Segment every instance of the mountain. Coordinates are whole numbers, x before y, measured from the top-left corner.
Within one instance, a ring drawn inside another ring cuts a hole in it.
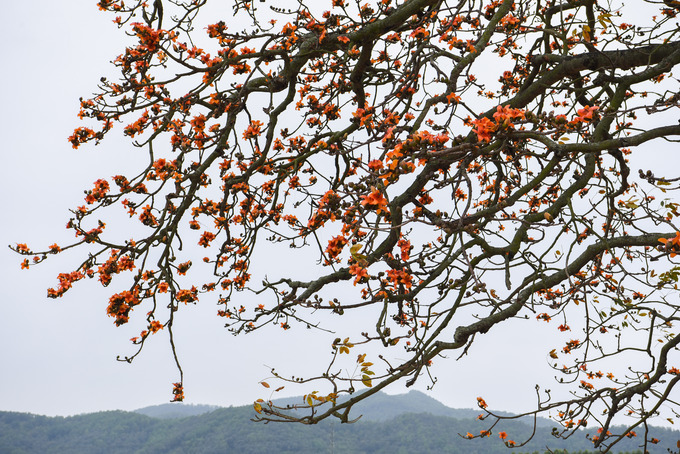
[[[417,414],[424,413],[439,416],[445,416],[460,419],[476,419],[481,410],[469,409],[457,409],[449,407],[420,391],[413,390],[408,393],[396,395],[389,395],[381,392],[364,401],[357,403],[352,410],[352,419],[361,416],[361,421],[387,421],[403,414]],[[168,403],[141,408],[133,412],[156,418],[180,418],[208,413],[220,408],[212,405],[191,405],[180,403]],[[293,405],[302,403],[302,396],[276,399],[275,404],[279,406]],[[552,422],[545,418],[537,418],[538,427],[552,427]],[[527,424],[531,424],[532,418],[528,417],[523,419]],[[496,412],[500,415],[511,416],[508,412]]]
[[[426,413],[439,416],[446,416],[463,419],[468,418],[476,418],[480,412],[470,409],[454,409],[446,406],[435,399],[421,392],[413,390],[406,394],[390,395],[380,392],[368,399],[355,404],[351,412],[350,420],[361,416],[361,421],[385,421],[406,413]],[[278,406],[294,405],[303,403],[302,397],[296,397],[275,399],[274,403]],[[348,398],[343,396],[339,398],[340,403]]]
[[[202,414],[209,413],[220,408],[219,406],[211,405],[202,405],[178,403],[167,403],[163,404],[150,406],[134,410],[134,412],[140,414],[154,418],[167,419],[174,419],[200,415]]]
[[[364,401],[360,402],[354,406],[353,412],[356,416],[363,415],[362,419],[373,421],[385,421],[404,414],[416,414],[425,413],[437,416],[445,416],[463,420],[468,419],[476,419],[481,412],[479,409],[454,409],[419,391],[413,390],[408,393],[397,395],[390,395],[383,393],[379,393]],[[545,418],[537,418],[537,425],[544,427],[553,426],[552,422]],[[501,411],[496,413],[503,416],[511,416],[513,414]],[[528,417],[523,419],[527,424],[531,424],[532,418]]]
[[[460,434],[477,433],[487,427],[476,419],[477,411],[452,409],[421,393],[413,392],[396,396],[378,394],[360,405],[356,414],[364,415],[356,424],[340,424],[336,421],[326,421],[314,426],[281,423],[259,424],[251,422],[253,411],[251,406],[226,408],[192,405],[163,405],[148,407],[132,412],[112,411],[68,417],[47,417],[22,413],[0,412],[0,454],[53,453],[75,454],[88,453],[185,454],[235,453],[242,454],[285,453],[382,454],[421,453],[484,454],[530,452],[545,452],[545,448],[568,450],[572,453],[593,448],[584,435],[578,434],[565,441],[553,438],[548,427],[538,429],[532,441],[524,447],[509,452],[496,434],[505,430],[517,442],[531,435],[531,426],[520,420],[505,421],[493,429],[494,435],[486,439],[465,440]],[[651,435],[663,441],[653,447],[651,454],[667,454],[666,448],[674,447],[680,432],[655,428]],[[635,439],[627,440],[617,449],[632,452],[639,449]],[[293,401],[301,402],[299,397]]]

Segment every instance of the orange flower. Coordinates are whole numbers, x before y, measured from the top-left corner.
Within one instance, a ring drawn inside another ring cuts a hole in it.
[[[676,252],[674,250],[680,249],[680,231],[677,231],[675,237],[671,238],[660,238],[658,241],[665,245],[666,251],[670,251],[670,256],[675,258]]]
[[[407,261],[410,257],[410,251],[412,248],[410,241],[402,239],[400,239],[397,244],[400,249],[400,256],[403,261]]]
[[[149,330],[151,333],[155,333],[162,329],[163,329],[164,325],[159,322],[155,320],[150,323]]]
[[[198,244],[206,248],[210,245],[210,243],[214,240],[216,236],[213,232],[204,231],[199,240]]]
[[[502,438],[500,439],[505,440],[507,437],[507,433],[503,431],[502,431],[500,432],[499,433],[499,438]]]
[[[179,383],[173,383],[173,396],[174,394],[173,401],[175,401],[180,402],[184,400],[184,395],[183,386],[181,382]]]
[[[75,130],[73,135],[71,135],[68,139],[74,149],[78,149],[79,145],[95,137],[96,137],[96,133],[92,129],[84,127],[80,127]]]
[[[546,322],[548,322],[552,319],[551,318],[547,313],[542,313],[536,316],[537,321],[538,320],[542,320]]]
[[[496,112],[493,115],[494,119],[499,125],[502,124],[504,126],[513,128],[514,126],[511,122],[511,120],[516,119],[524,119],[525,115],[524,111],[506,106],[501,106],[499,105]]]
[[[326,249],[326,253],[327,253],[330,259],[335,259],[342,251],[344,247],[347,243],[347,239],[341,235],[333,238],[329,240],[328,245]]]
[[[496,131],[497,125],[488,118],[484,117],[480,119],[472,120],[472,124],[476,127],[474,130],[478,136],[478,141],[490,142],[492,134]]]
[[[367,269],[357,264],[354,264],[350,266],[349,270],[350,274],[356,276],[354,283],[355,286],[363,277],[369,277]]]
[[[245,139],[249,139],[254,138],[260,135],[261,133],[261,128],[263,125],[263,123],[257,120],[253,120],[245,131],[244,130],[243,137]]]
[[[451,93],[446,96],[447,102],[448,104],[455,103],[453,104],[458,104],[460,101],[461,99],[462,98],[454,93]]]
[[[30,253],[30,250],[26,244],[20,243],[22,244],[17,244],[16,247],[17,252],[22,253]]]
[[[593,114],[600,108],[597,106],[590,107],[586,105],[583,109],[579,109],[577,112],[578,116],[571,123],[578,122],[588,122],[593,120]]]
[[[177,292],[175,296],[175,299],[180,302],[184,302],[185,304],[194,302],[198,300],[197,290],[194,286],[191,290],[187,289],[182,289]]]
[[[381,160],[375,159],[377,160],[373,160],[368,163],[368,166],[371,171],[376,172],[380,171],[383,167],[383,163]]]
[[[377,214],[379,214],[383,211],[388,213],[387,206],[387,201],[379,190],[372,188],[373,192],[367,196],[362,195],[363,201],[360,203],[364,206],[370,209],[375,209]]]
[[[396,290],[403,285],[407,294],[409,289],[412,287],[412,277],[407,271],[391,269],[387,271],[387,275],[389,279]]]

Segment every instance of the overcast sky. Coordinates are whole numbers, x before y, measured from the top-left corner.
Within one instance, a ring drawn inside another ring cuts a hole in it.
[[[6,52],[0,82],[3,104],[0,115],[4,175],[0,182],[4,213],[0,229],[0,283],[0,390],[0,410],[53,415],[67,415],[111,409],[130,410],[170,400],[171,383],[178,378],[165,338],[156,339],[133,364],[119,363],[115,357],[132,353],[128,339],[139,331],[115,327],[105,311],[112,289],[102,289],[94,285],[80,285],[59,300],[46,299],[46,289],[56,284],[57,273],[72,270],[78,255],[60,256],[28,271],[20,270],[21,258],[7,249],[6,244],[27,243],[36,250],[53,243],[68,244],[72,234],[65,229],[69,209],[82,204],[84,190],[99,178],[108,178],[118,173],[129,174],[139,153],[123,140],[106,140],[98,147],[88,145],[74,151],[66,139],[77,125],[78,97],[89,97],[102,75],[116,76],[110,62],[122,49],[121,34],[111,22],[112,17],[98,11],[95,0],[64,2],[34,0],[4,4],[5,22],[0,31]],[[179,351],[184,365],[187,402],[221,405],[245,405],[268,395],[257,382],[268,377],[268,366],[276,366],[278,371],[295,373],[318,357],[328,359],[329,343],[314,341],[307,330],[274,330],[235,339],[215,315],[217,306],[207,303],[182,312],[178,325]],[[440,381],[430,392],[424,379],[416,387],[452,407],[475,407],[476,396],[483,395],[493,408],[507,410],[529,410],[535,403],[534,385],[538,382],[552,387],[552,374],[547,365],[547,352],[553,348],[541,343],[543,326],[531,320],[531,330],[519,322],[503,331],[481,338],[465,360],[438,360],[434,370]],[[407,391],[398,386],[388,390],[393,394]],[[302,394],[303,390],[287,389],[288,395]]]

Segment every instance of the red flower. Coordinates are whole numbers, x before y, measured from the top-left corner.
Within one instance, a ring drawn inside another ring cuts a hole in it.
[[[149,326],[149,330],[151,333],[155,333],[164,327],[161,323],[155,320],[151,322]]]
[[[261,128],[263,125],[263,123],[257,120],[253,120],[243,134],[243,139],[250,139],[255,138],[261,134]]]
[[[400,239],[397,244],[400,249],[400,257],[403,261],[407,261],[410,257],[410,251],[412,248],[410,241],[402,239]]]
[[[476,129],[474,130],[478,136],[478,141],[490,142],[492,134],[496,131],[497,126],[494,122],[484,116],[483,118],[474,120],[472,122]]]
[[[213,232],[204,231],[199,240],[198,244],[204,247],[208,247],[213,240],[214,240],[216,236]]]
[[[380,160],[376,159],[369,162],[368,165],[369,169],[374,172],[377,172],[383,168],[383,162]]]
[[[373,188],[373,192],[367,196],[362,195],[363,201],[360,203],[364,206],[370,209],[375,209],[377,214],[379,214],[383,211],[388,212],[387,207],[387,201],[379,190]]]
[[[355,280],[354,281],[354,285],[355,285],[364,277],[369,277],[367,269],[357,264],[354,264],[350,266],[349,270],[350,274],[356,276]]]
[[[183,385],[180,381],[180,383],[173,383],[173,391],[172,391],[174,396],[172,401],[175,402],[180,402],[184,400],[184,396]]]
[[[588,122],[593,120],[593,114],[600,108],[597,106],[590,107],[586,105],[585,107],[577,111],[578,116],[572,120],[572,124],[580,122]]]
[[[17,252],[22,253],[30,253],[30,250],[26,244],[20,243],[22,244],[17,244],[16,247]]]

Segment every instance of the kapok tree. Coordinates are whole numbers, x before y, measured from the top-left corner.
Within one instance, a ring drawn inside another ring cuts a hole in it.
[[[315,423],[332,415],[349,422],[352,405],[398,381],[431,380],[428,367],[439,357],[470,353],[476,337],[514,319],[554,324],[555,339],[544,339],[547,356],[571,394],[560,400],[540,391],[536,411],[556,414],[565,438],[581,427],[601,428],[591,441],[603,450],[640,430],[642,447],[653,441],[646,424],[662,408],[679,411],[671,394],[680,380],[678,279],[680,246],[679,205],[670,196],[678,178],[631,167],[629,160],[654,158],[680,136],[678,84],[671,73],[680,60],[677,19],[678,2],[593,0],[412,0],[291,2],[291,9],[233,0],[233,11],[214,10],[208,0],[100,0],[99,9],[111,12],[130,43],[113,63],[121,71],[119,80],[102,79],[96,96],[81,100],[80,118],[87,122],[69,137],[74,149],[119,130],[144,152],[125,175],[100,175],[67,225],[76,236],[74,244],[38,251],[16,243],[27,268],[69,248],[84,254],[81,266],[58,275],[59,285],[48,290],[48,297],[61,298],[76,282],[90,277],[114,289],[105,310],[118,326],[140,319],[147,328],[135,339],[133,359],[161,328],[170,331],[186,305],[219,303],[218,314],[236,335],[273,325],[280,331],[318,325],[319,313],[327,322],[357,310],[365,323],[361,338],[339,335],[318,375],[297,380],[276,374],[276,379],[307,384],[306,401],[291,412],[262,399],[254,404],[260,419]],[[273,244],[290,246],[286,262],[298,263],[295,272],[256,261],[258,251]],[[128,223],[126,237],[106,233],[106,222]],[[611,433],[615,416],[633,416],[623,433]],[[174,386],[175,401],[183,399],[182,377]],[[264,268],[269,278],[257,283],[250,276]],[[257,305],[245,289],[266,295]],[[356,375],[343,372],[348,362],[355,365]],[[367,357],[373,343],[382,354]]]

